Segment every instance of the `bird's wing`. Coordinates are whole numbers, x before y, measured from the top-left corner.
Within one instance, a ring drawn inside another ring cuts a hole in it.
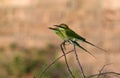
[[[78,39],[84,41],[86,39],[82,37],[76,33],[72,30],[71,29],[67,29],[66,32],[66,33],[69,37]]]

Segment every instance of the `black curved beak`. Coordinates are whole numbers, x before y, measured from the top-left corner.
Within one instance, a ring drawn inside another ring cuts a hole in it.
[[[53,26],[59,27],[59,25],[55,25]]]
[[[54,26],[62,28],[65,28],[59,25],[54,25]]]
[[[48,28],[52,30],[56,30],[56,28],[48,27]]]

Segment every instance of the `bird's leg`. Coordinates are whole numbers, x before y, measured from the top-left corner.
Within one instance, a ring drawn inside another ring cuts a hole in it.
[[[66,50],[65,44],[66,45],[65,43],[67,42],[65,40],[62,44],[64,49]]]
[[[70,44],[69,40],[67,40],[63,42],[63,47],[66,51],[66,45],[69,45]]]
[[[64,44],[67,45],[71,44],[69,40],[65,41],[68,42]]]
[[[64,46],[66,45],[64,45],[66,41],[62,42],[60,46],[64,56],[65,60],[65,62],[67,66],[69,72],[72,77],[72,78],[76,78],[75,77],[72,72],[68,64],[66,55],[64,51]]]

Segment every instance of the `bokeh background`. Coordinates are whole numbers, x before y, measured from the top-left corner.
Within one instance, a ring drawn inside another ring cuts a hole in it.
[[[42,71],[48,65],[56,58],[62,54],[62,53],[59,46],[62,41],[59,37],[57,37],[55,33],[48,29],[48,27],[52,27],[53,25],[58,24],[64,23],[69,25],[69,27],[73,29],[75,31],[82,36],[84,36],[87,40],[104,49],[108,51],[106,53],[84,43],[80,42],[80,44],[90,51],[95,55],[97,59],[95,59],[80,49],[76,49],[79,54],[79,58],[83,66],[84,72],[88,75],[94,74],[99,72],[103,65],[113,63],[104,69],[104,71],[109,71],[120,72],[120,61],[119,63],[120,55],[120,1],[118,0],[46,0],[0,0],[0,78],[33,78],[34,75],[38,76]],[[43,78],[69,78],[70,76],[67,70],[66,66],[64,62],[64,58],[62,58],[54,64],[45,74],[44,72]],[[75,59],[74,53],[72,53],[68,55],[68,60],[72,70],[76,76],[77,77],[81,76],[80,75],[78,68],[78,66]],[[72,49],[72,47],[68,47],[68,51]]]

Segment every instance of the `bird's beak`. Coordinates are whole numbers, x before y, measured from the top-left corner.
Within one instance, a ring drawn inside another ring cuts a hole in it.
[[[53,25],[59,28],[64,28],[62,26],[58,25]]]
[[[59,27],[59,25],[55,25],[53,26]]]
[[[56,28],[49,27],[49,29],[54,30],[56,30]]]

